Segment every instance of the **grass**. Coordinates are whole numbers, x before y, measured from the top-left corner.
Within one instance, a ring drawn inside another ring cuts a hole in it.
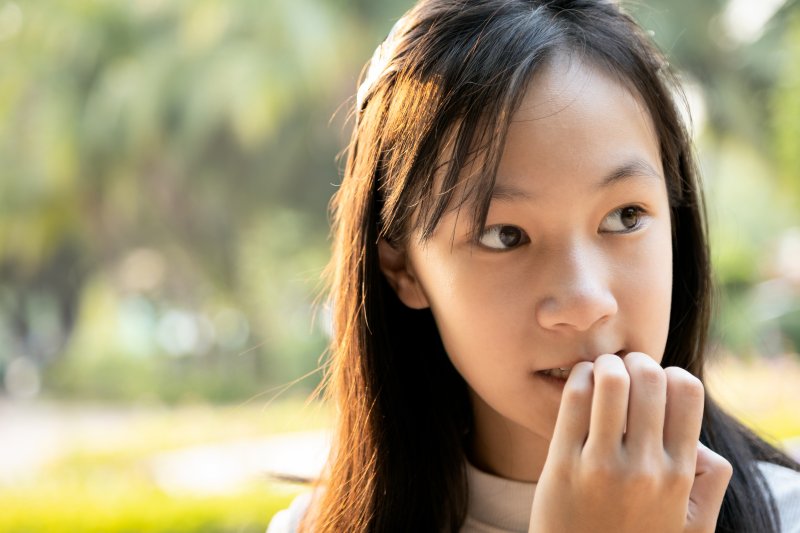
[[[273,489],[267,486],[260,486],[222,497],[177,497],[166,495],[148,483],[130,482],[126,476],[115,479],[82,476],[77,479],[53,479],[27,488],[0,492],[4,510],[0,515],[0,531],[19,533],[36,533],[68,531],[93,533],[128,532],[158,533],[165,532],[256,532],[263,533],[272,515],[278,510],[287,506],[299,489],[292,492]]]
[[[292,499],[307,487],[302,485],[272,481],[264,477],[249,482],[233,493],[218,495],[182,493],[167,493],[158,486],[147,467],[147,461],[156,454],[191,446],[252,438],[261,438],[271,434],[328,427],[329,410],[317,404],[306,406],[296,399],[263,406],[258,404],[230,407],[195,406],[166,410],[150,408],[117,410],[116,420],[104,431],[102,425],[87,423],[86,406],[60,406],[56,412],[69,423],[70,431],[57,435],[64,452],[34,476],[9,486],[0,486],[0,531],[17,533],[72,532],[100,533],[143,532],[263,533],[275,512],[288,506]],[[88,408],[95,413],[92,419],[105,419],[112,412],[106,408]]]

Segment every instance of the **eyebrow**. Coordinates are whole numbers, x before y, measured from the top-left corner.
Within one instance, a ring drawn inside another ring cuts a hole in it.
[[[593,185],[593,191],[596,192],[622,182],[641,177],[648,178],[659,182],[663,181],[663,176],[648,163],[641,159],[635,159],[615,168]],[[533,200],[535,195],[527,191],[509,185],[495,184],[491,196],[492,200],[510,201],[517,200]]]

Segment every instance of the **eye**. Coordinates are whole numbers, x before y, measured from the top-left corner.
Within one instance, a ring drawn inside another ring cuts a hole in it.
[[[481,245],[490,249],[500,251],[509,250],[517,247],[530,241],[526,233],[520,228],[510,225],[495,225],[487,228],[483,231],[478,240]]]
[[[642,219],[647,211],[637,206],[626,206],[615,210],[606,217],[604,222],[609,222],[610,228],[606,227],[605,231],[613,233],[628,233],[637,230],[642,224]]]

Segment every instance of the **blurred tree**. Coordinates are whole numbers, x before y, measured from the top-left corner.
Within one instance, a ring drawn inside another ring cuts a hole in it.
[[[347,112],[362,65],[411,1],[279,0],[167,0],[41,2],[0,1],[0,207],[0,372],[13,358],[24,357],[54,371],[51,385],[78,392],[125,373],[140,385],[97,387],[98,395],[135,394],[150,387],[179,400],[181,393],[211,387],[227,399],[285,382],[314,369],[325,345],[324,327],[312,328],[314,292],[327,256],[326,204],[339,179],[336,158],[348,139]],[[754,42],[738,41],[724,25],[725,0],[625,2],[691,82],[704,91],[707,122],[699,137],[704,146],[704,165],[713,196],[752,199],[751,188],[763,185],[760,200],[740,218],[752,222],[777,197],[798,198],[797,153],[798,95],[798,1],[788,1]],[[741,292],[759,276],[756,242],[791,219],[782,206],[775,221],[751,232],[718,231],[720,278],[726,291]],[[746,167],[766,176],[725,182],[725,172]],[[731,153],[740,153],[748,145],[747,165],[731,164]],[[779,169],[781,180],[767,177]]]
[[[778,167],[781,186],[793,200],[795,209],[800,210],[800,128],[800,2],[795,2],[793,6],[798,7],[784,17],[787,29],[776,49],[780,50],[781,64],[773,91],[772,106],[770,115],[774,129],[774,152]]]
[[[151,0],[121,3],[80,0],[67,3],[0,3],[0,110],[6,119],[0,126],[0,160],[4,169],[0,187],[0,313],[0,371],[13,357],[27,357],[43,368],[61,354],[89,358],[86,348],[108,352],[127,337],[66,347],[78,317],[98,316],[78,309],[87,302],[86,282],[110,284],[118,302],[107,309],[123,317],[127,297],[141,294],[157,315],[149,330],[153,336],[170,309],[189,309],[201,318],[223,312],[230,301],[244,308],[248,333],[244,344],[219,343],[194,365],[222,356],[216,367],[244,366],[266,382],[282,382],[310,368],[325,344],[318,330],[309,337],[313,292],[326,257],[326,203],[338,178],[334,158],[346,141],[342,113],[331,126],[328,119],[354,90],[355,75],[379,33],[373,17],[386,17],[387,2],[381,9],[309,0],[290,2]],[[131,329],[118,321],[107,324],[115,330]],[[124,354],[137,351],[131,345],[118,347]],[[150,341],[151,350],[164,352],[163,346]],[[182,323],[164,320],[167,330]],[[238,352],[250,356],[234,358],[224,355]]]

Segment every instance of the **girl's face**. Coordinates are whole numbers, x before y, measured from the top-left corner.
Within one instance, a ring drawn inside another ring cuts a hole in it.
[[[456,209],[444,216],[431,239],[423,243],[414,234],[406,250],[395,250],[383,241],[379,247],[382,269],[405,305],[418,308],[430,307],[450,359],[469,386],[475,422],[470,460],[483,469],[511,479],[537,480],[545,460],[559,406],[564,380],[546,376],[546,370],[572,367],[577,361],[592,360],[604,353],[644,352],[660,362],[667,341],[672,287],[672,261],[670,213],[657,136],[646,108],[623,85],[590,64],[559,56],[535,76],[510,127],[485,228],[477,246],[470,239],[471,221]]]

